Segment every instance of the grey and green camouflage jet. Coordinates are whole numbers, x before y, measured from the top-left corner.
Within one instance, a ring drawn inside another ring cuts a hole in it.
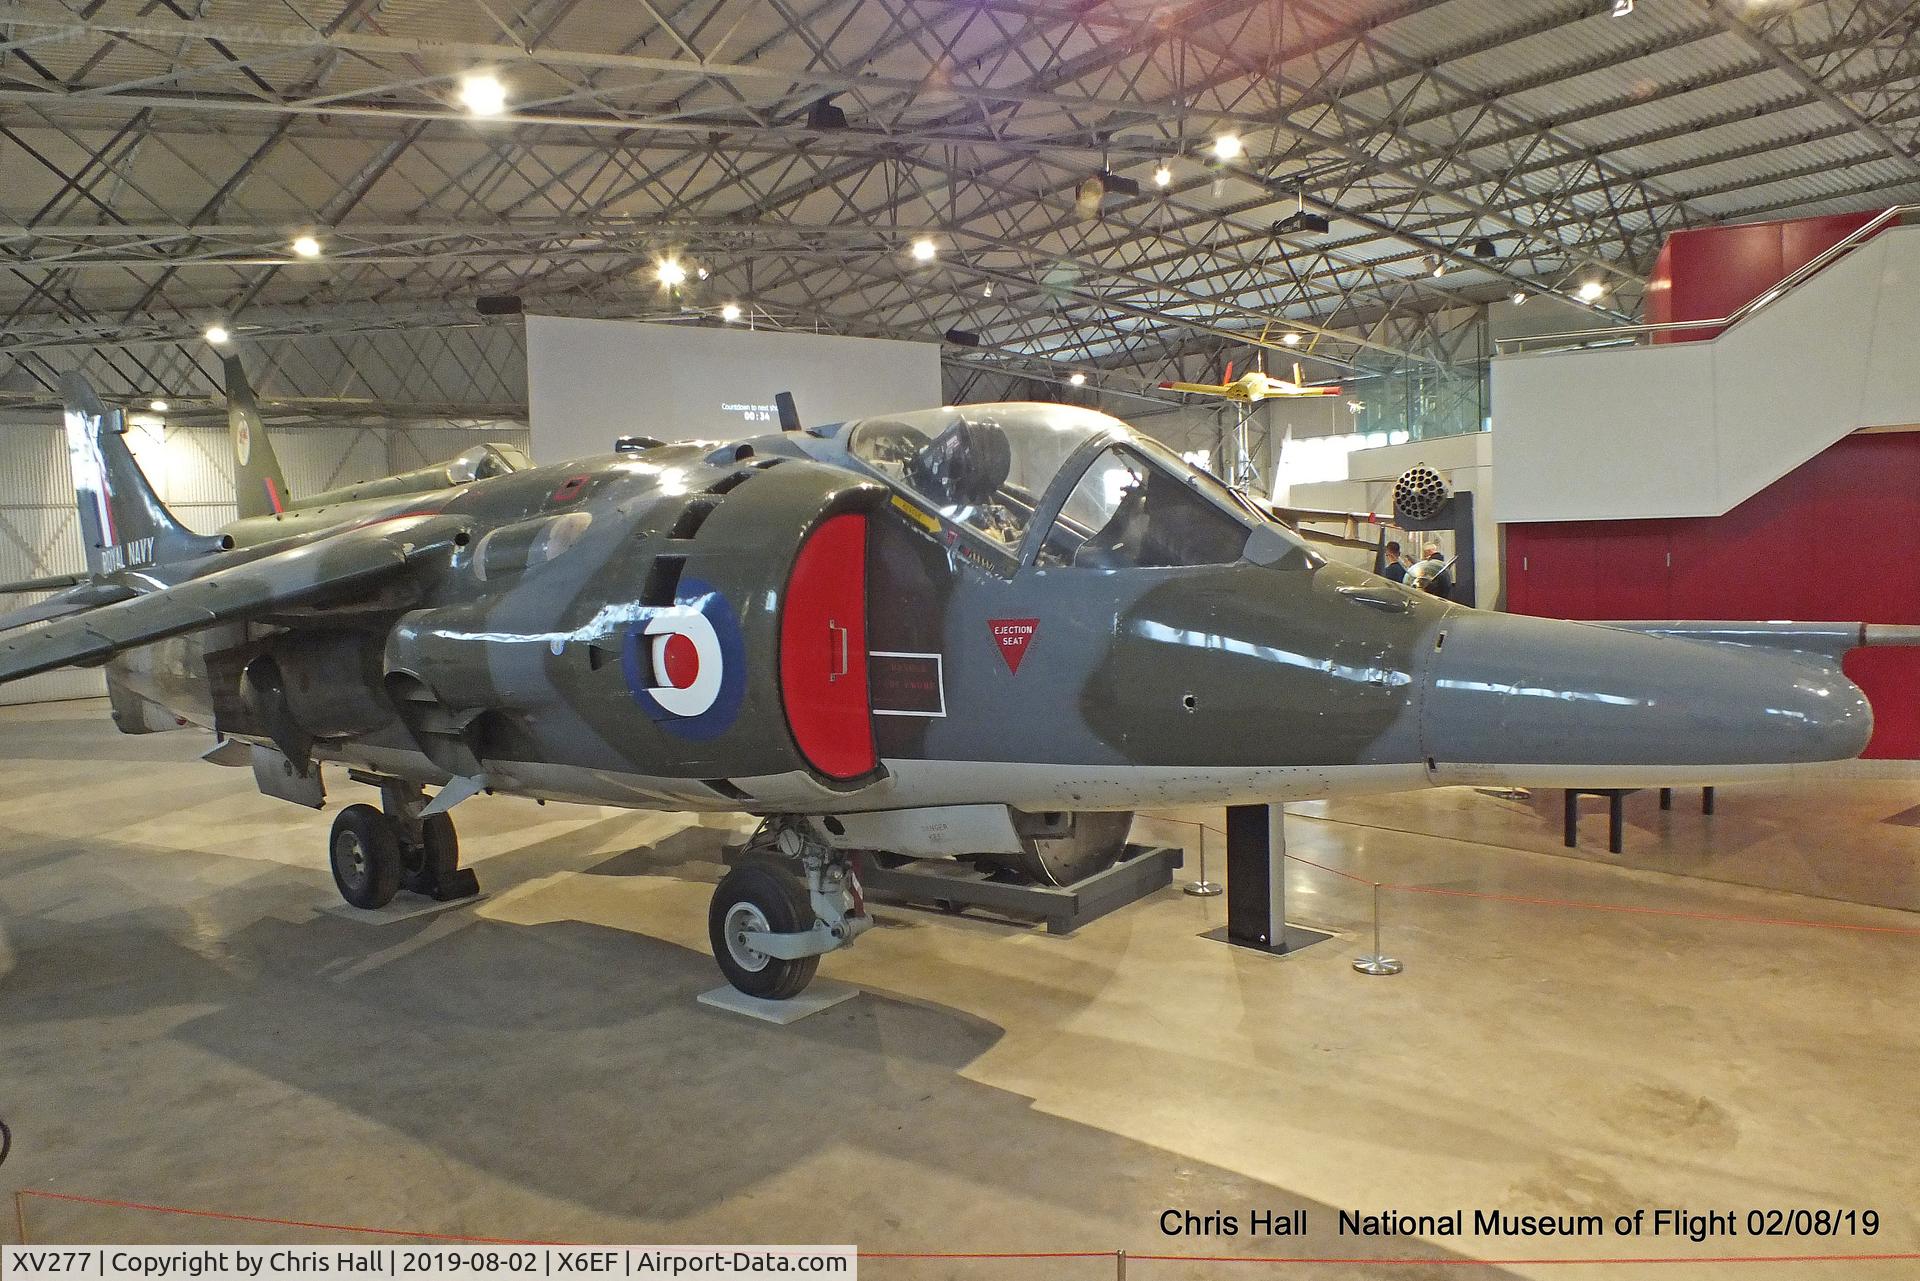
[[[1837,666],[1849,646],[1920,641],[1913,630],[1846,624],[1578,624],[1467,609],[1328,561],[1269,512],[1112,416],[1056,403],[947,407],[718,443],[633,442],[610,457],[360,490],[246,515],[212,536],[186,531],[157,499],[121,441],[121,419],[76,378],[63,387],[88,576],[0,624],[0,681],[67,665],[106,665],[122,730],[201,726],[218,735],[210,760],[250,765],[263,792],[319,807],[324,762],[379,788],[383,806],[348,805],[335,820],[328,854],[341,893],[357,907],[381,907],[402,888],[449,898],[473,891],[447,811],[480,790],[638,809],[747,812],[765,819],[745,857],[716,889],[709,930],[721,970],[743,992],[780,998],[799,992],[825,954],[870,925],[851,857],[858,852],[999,861],[1050,884],[1078,880],[1117,858],[1136,808],[1240,804],[1455,784],[1616,786],[1702,784],[1772,776],[1859,754],[1872,728],[1868,704]]]

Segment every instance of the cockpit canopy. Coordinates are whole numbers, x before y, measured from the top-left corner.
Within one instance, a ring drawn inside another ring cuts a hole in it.
[[[1239,560],[1252,530],[1267,524],[1293,537],[1238,493],[1115,418],[1086,408],[1043,402],[953,407],[858,420],[846,428],[847,449],[856,459],[979,537],[1014,564],[1104,569],[1222,564]]]

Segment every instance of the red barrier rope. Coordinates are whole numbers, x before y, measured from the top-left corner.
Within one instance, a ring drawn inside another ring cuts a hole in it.
[[[133,1202],[32,1189],[18,1189],[15,1194],[18,1211],[24,1197],[178,1216],[326,1231],[428,1240],[483,1244],[524,1245],[557,1245],[561,1242],[470,1236],[248,1215]],[[24,1212],[18,1220],[23,1245],[26,1238]]]
[[[1380,882],[1289,853],[1284,858],[1349,880],[1392,891],[1535,906],[1791,928],[1829,929],[1838,931],[1920,937],[1920,927],[1912,927],[1784,918],[1576,900],[1459,889],[1395,882]],[[1143,814],[1148,821],[1194,827],[1226,838],[1225,830],[1199,821]]]
[[[1070,1259],[1125,1259],[1135,1262],[1204,1263],[1254,1263],[1274,1265],[1477,1266],[1615,1266],[1741,1263],[1769,1264],[1916,1261],[1920,1252],[1749,1256],[1527,1257],[1493,1258],[1397,1256],[1264,1256],[1153,1254],[1117,1251],[987,1252],[894,1252],[861,1250],[861,1260],[888,1261],[1050,1261]],[[14,1192],[17,1211],[27,1197],[60,1202],[212,1220],[431,1241],[507,1245],[556,1245],[568,1243],[527,1239],[474,1236],[211,1211],[31,1189],[19,1189]],[[23,1210],[19,1223],[21,1244],[27,1243]]]

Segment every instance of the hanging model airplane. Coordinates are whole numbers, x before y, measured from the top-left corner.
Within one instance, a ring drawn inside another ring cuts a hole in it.
[[[1163,380],[1158,388],[1196,394],[1210,395],[1245,404],[1253,404],[1267,399],[1330,396],[1342,394],[1339,385],[1309,386],[1305,384],[1298,362],[1293,365],[1293,382],[1274,378],[1259,369],[1248,371],[1236,380],[1232,376],[1232,363],[1226,365],[1224,382],[1217,384],[1202,384]]]
[[[375,909],[403,888],[447,898],[474,892],[448,811],[480,791],[648,809],[751,812],[764,822],[712,898],[708,933],[720,969],[743,992],[785,998],[805,987],[821,957],[872,925],[851,859],[858,852],[1002,862],[1045,882],[1074,882],[1119,856],[1133,809],[1247,803],[1452,784],[1621,786],[1724,782],[1857,755],[1869,737],[1870,710],[1837,664],[1849,644],[1918,641],[1920,630],[1789,624],[1580,624],[1471,610],[1326,561],[1270,514],[1113,417],[1056,403],[948,407],[724,442],[660,444],[418,492],[241,518],[212,536],[188,532],[158,500],[124,446],[121,418],[76,377],[62,387],[88,571],[84,580],[0,623],[0,682],[67,665],[106,665],[123,730],[195,725],[215,732],[212,762],[250,765],[263,792],[319,808],[325,763],[378,790],[382,803],[341,809],[326,849],[346,901]]]

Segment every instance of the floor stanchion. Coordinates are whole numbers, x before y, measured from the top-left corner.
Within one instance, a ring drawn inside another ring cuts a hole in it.
[[[1403,967],[1399,960],[1385,955],[1382,951],[1380,940],[1380,891],[1382,887],[1379,882],[1373,882],[1373,948],[1372,953],[1355,958],[1352,968],[1361,973],[1371,975],[1390,975],[1400,973]]]
[[[1223,887],[1207,878],[1205,843],[1207,830],[1204,824],[1196,824],[1199,845],[1198,860],[1199,864],[1198,879],[1183,886],[1183,893],[1197,897],[1208,897],[1217,896],[1223,893]]]

